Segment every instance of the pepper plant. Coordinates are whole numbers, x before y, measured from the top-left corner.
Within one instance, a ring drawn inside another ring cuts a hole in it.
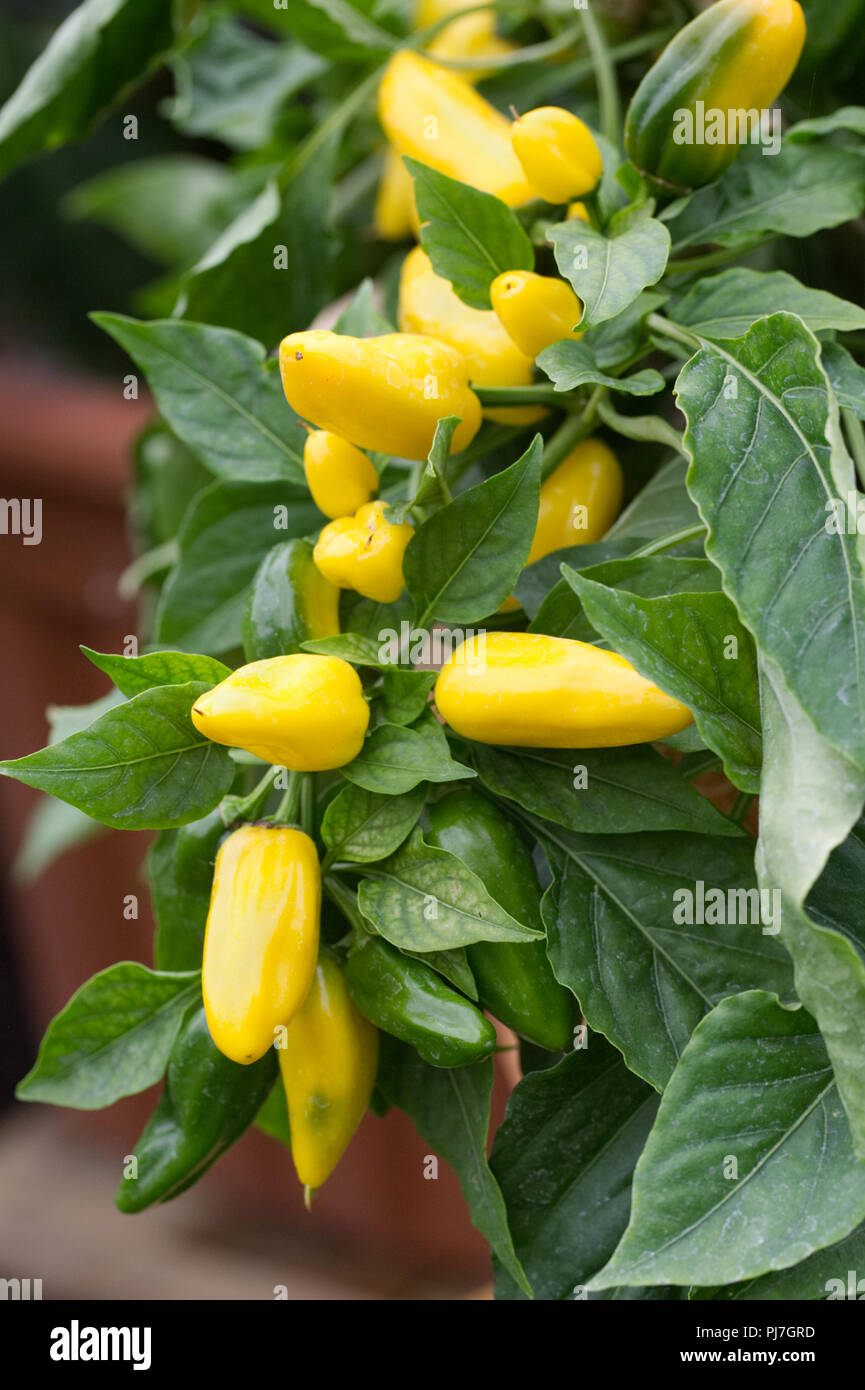
[[[163,267],[131,315],[101,308],[92,319],[125,352],[118,391],[146,378],[156,410],[136,449],[132,514],[139,552],[125,582],[141,593],[141,631],[112,653],[82,652],[114,685],[102,702],[64,715],[53,743],[1,769],[66,804],[63,845],[101,825],[157,830],[148,863],[157,928],[153,965],[123,961],[85,983],[50,1026],[20,1098],[90,1109],[165,1081],[116,1200],[134,1211],[186,1189],[252,1124],[290,1146],[301,1182],[315,1190],[338,1162],[364,1110],[400,1107],[461,1180],[471,1218],[490,1244],[500,1299],[825,1299],[865,1262],[865,527],[865,310],[861,305],[865,116],[852,88],[862,56],[864,0],[656,0],[624,8],[597,1],[226,0],[220,4],[87,0],[55,35],[0,114],[0,170],[129,115],[134,86],[165,65],[174,84],[157,117],[206,147],[120,165],[75,192],[71,211],[109,224]],[[488,1159],[493,1017],[522,1069]]]

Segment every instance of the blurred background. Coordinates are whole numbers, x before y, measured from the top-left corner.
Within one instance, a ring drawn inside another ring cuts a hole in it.
[[[154,1090],[93,1114],[17,1103],[12,1090],[31,1065],[46,1024],[85,979],[121,958],[151,963],[152,922],[142,864],[151,836],[100,830],[78,813],[8,779],[0,779],[0,1277],[41,1278],[45,1299],[268,1299],[284,1287],[288,1299],[444,1298],[468,1296],[489,1277],[486,1247],[470,1226],[456,1180],[443,1163],[436,1182],[423,1179],[425,1147],[403,1115],[368,1116],[353,1146],[307,1215],[287,1149],[253,1129],[179,1202],[125,1217],[112,1204],[122,1166],[155,1102]],[[117,586],[134,553],[125,510],[134,442],[154,411],[148,400],[123,398],[128,359],[86,317],[92,308],[158,314],[162,272],[152,226],[141,231],[148,254],[83,212],[82,185],[100,202],[99,175],[134,160],[193,153],[217,168],[228,152],[219,141],[181,136],[159,113],[173,86],[168,75],[159,74],[86,140],[25,165],[2,185],[0,227],[0,496],[42,499],[42,543],[26,546],[21,535],[0,535],[1,756],[18,757],[49,741],[48,709],[57,728],[78,716],[53,707],[83,704],[105,696],[107,681],[79,654],[79,642],[102,651],[122,651],[125,638],[140,631],[139,603]],[[0,9],[0,101],[5,100],[72,4],[59,0],[5,0]],[[138,141],[124,140],[122,114],[138,116]],[[137,518],[138,527],[159,529],[160,517]]]

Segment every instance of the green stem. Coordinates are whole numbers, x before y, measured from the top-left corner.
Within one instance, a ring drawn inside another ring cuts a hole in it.
[[[679,530],[649,542],[633,552],[628,558],[642,558],[663,552],[695,539],[702,539],[706,534],[706,528],[701,524]]]
[[[475,393],[484,407],[495,407],[527,405],[550,405],[564,410],[578,408],[578,403],[572,397],[569,402],[569,393],[558,392],[551,386],[540,384],[521,387],[474,387]]]
[[[599,404],[598,411],[603,421],[612,429],[625,437],[643,442],[648,441],[665,444],[680,453],[684,452],[682,436],[673,426],[656,416],[626,416],[619,413],[608,399]]]
[[[315,775],[312,773],[302,774],[303,779],[300,788],[300,819],[302,829],[311,839],[314,835],[315,825]]]
[[[329,899],[342,913],[356,931],[365,935],[370,935],[370,928],[365,922],[360,912],[356,894],[349,889],[343,882],[334,875],[325,873],[323,884],[324,893]]]
[[[299,809],[303,774],[296,771],[289,771],[288,786],[272,818],[273,822],[277,824],[291,824],[296,823]]]
[[[693,780],[710,772],[720,770],[721,762],[718,756],[710,752],[705,753],[696,753],[683,757],[678,766],[681,773],[689,780]]]
[[[855,464],[860,486],[865,490],[865,431],[861,421],[855,413],[845,408],[842,412],[845,432]]]
[[[520,48],[516,52],[488,56],[480,55],[474,58],[448,58],[438,54],[432,54],[422,51],[422,56],[429,58],[439,66],[458,71],[462,70],[491,72],[509,68],[528,61],[542,61],[556,56],[573,48],[579,36],[579,30],[572,27],[560,35],[548,40]],[[456,13],[446,21],[451,22],[458,17]],[[473,7],[479,9],[490,7]],[[472,13],[468,11],[459,13]]]
[[[547,442],[544,451],[542,469],[542,481],[546,479],[567,456],[591,431],[594,426],[600,402],[604,397],[607,388],[598,385],[592,393],[581,413],[569,416]]]
[[[591,0],[589,4],[578,11],[593,63],[599,98],[601,130],[608,141],[618,150],[620,144],[622,123],[618,86],[612,52],[594,10]]]
[[[225,824],[230,825],[237,821],[253,821],[258,818],[267,800],[279,769],[271,765],[247,797],[226,796],[220,804],[220,814]]]
[[[658,334],[681,344],[688,348],[691,354],[699,350],[702,345],[699,339],[685,328],[673,323],[662,315],[650,312],[646,321],[649,328]]]
[[[665,275],[685,275],[704,271],[730,262],[742,254],[739,250],[722,249],[717,251],[698,256],[678,260],[674,259],[668,262]]]

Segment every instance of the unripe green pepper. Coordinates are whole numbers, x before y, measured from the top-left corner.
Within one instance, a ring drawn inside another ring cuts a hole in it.
[[[492,1053],[496,1040],[495,1028],[476,1006],[454,990],[424,962],[405,955],[381,938],[374,938],[348,957],[344,972],[352,998],[364,1016],[378,1027],[414,1047],[426,1062],[439,1067],[455,1067],[475,1062]]]
[[[211,1039],[203,1007],[186,1016],[170,1053],[163,1093],[134,1150],[135,1166],[127,1163],[115,1200],[122,1213],[137,1213],[157,1201],[167,1201],[191,1187],[233,1142],[250,1126],[273,1085],[277,1060],[273,1049],[251,1066],[241,1067],[221,1054]]]
[[[314,842],[300,830],[278,825],[244,825],[226,837],[217,856],[203,952],[202,993],[211,1038],[224,1055],[245,1066],[260,1059],[277,1040],[277,1030],[286,1026],[302,1005],[312,982],[318,956],[321,900],[321,878],[318,854]]]
[[[686,192],[714,180],[731,163],[752,131],[739,130],[737,114],[766,111],[784,89],[798,62],[806,36],[805,18],[797,0],[718,0],[676,35],[640,83],[628,109],[625,131],[626,152],[637,170],[675,191]]]
[[[490,893],[516,920],[541,928],[540,903],[541,894],[532,858],[512,823],[490,800],[474,790],[457,789],[430,806],[426,842],[454,853],[482,880]],[[522,1036],[551,1051],[564,1050],[572,1040],[573,996],[554,977],[542,940],[523,944],[481,941],[466,947],[467,957],[476,980],[480,1001],[495,1017]]]
[[[342,970],[330,956],[321,956],[306,1000],[289,1025],[284,1048],[277,1049],[289,1114],[292,1155],[298,1176],[309,1194],[326,1180],[345,1151],[370,1101],[378,1065],[378,1032],[352,1002]]]
[[[304,642],[336,635],[339,631],[339,590],[323,576],[314,562],[312,544],[304,539],[292,539],[271,548],[257,571],[249,596],[243,621],[243,640],[245,657],[251,662],[300,652]]]
[[[350,664],[337,657],[298,653],[255,661],[240,668],[196,700],[191,712],[192,725],[207,738],[222,745],[244,749],[267,762],[296,771],[322,771],[340,767],[353,760],[361,750],[369,721],[369,711],[358,674]]]

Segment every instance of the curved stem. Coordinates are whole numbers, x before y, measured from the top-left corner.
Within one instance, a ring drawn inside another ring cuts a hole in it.
[[[303,774],[296,771],[289,771],[288,786],[272,818],[274,824],[291,824],[296,823],[299,809]]]
[[[569,415],[547,442],[544,450],[542,469],[542,481],[546,480],[555,469],[567,456],[591,431],[594,426],[599,407],[607,388],[598,385],[591,395],[581,413]]]
[[[665,444],[680,453],[684,452],[682,436],[673,426],[656,416],[626,416],[619,413],[608,399],[599,404],[599,413],[603,421],[612,429],[625,437],[644,442],[649,441]]]
[[[850,410],[845,408],[841,411],[845,432],[855,464],[857,474],[861,488],[865,489],[865,433],[861,420]]]
[[[590,0],[589,4],[577,11],[581,20],[583,29],[593,62],[600,106],[600,126],[605,137],[617,150],[620,146],[622,123],[618,86],[612,52]]]
[[[572,27],[554,38],[520,48],[516,52],[485,56],[481,53],[475,58],[451,58],[422,50],[420,55],[431,59],[439,66],[458,71],[478,71],[491,72],[509,68],[527,61],[540,61],[556,56],[573,48],[579,36],[579,30]],[[451,22],[460,15],[453,14],[447,22]]]
[[[737,258],[743,253],[739,250],[725,249],[695,257],[669,261],[665,270],[665,275],[683,275],[699,272],[726,264]]]
[[[551,405],[563,410],[578,409],[578,403],[565,392],[558,392],[551,386],[541,384],[522,387],[489,387],[475,386],[474,391],[483,406],[497,408],[510,405]]]
[[[646,320],[648,327],[660,335],[682,344],[688,348],[691,353],[699,350],[702,345],[698,337],[681,326],[674,323],[660,314],[650,313]]]
[[[220,814],[225,824],[230,825],[239,820],[252,821],[258,817],[265,804],[270,793],[279,768],[271,765],[247,797],[226,796],[220,804]]]
[[[323,889],[325,894],[340,911],[355,930],[361,934],[369,935],[370,929],[365,922],[360,912],[356,894],[334,875],[326,873],[323,882]]]
[[[630,554],[628,558],[642,558],[663,552],[695,539],[702,539],[706,534],[706,528],[701,524],[685,528],[652,541],[637,549]]]

